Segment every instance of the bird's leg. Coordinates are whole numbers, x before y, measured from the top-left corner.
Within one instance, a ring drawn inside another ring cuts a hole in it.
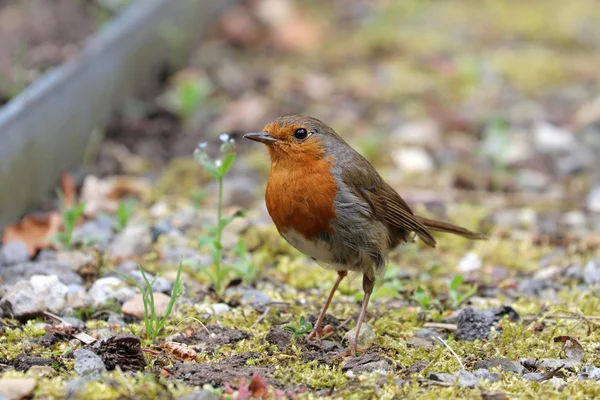
[[[358,346],[358,340],[361,328],[367,309],[369,300],[373,290],[375,281],[365,275],[363,277],[363,284],[364,298],[362,303],[360,312],[357,324],[356,329],[355,337],[351,339],[348,348],[343,352],[339,354],[336,358],[343,357],[350,355],[354,357],[357,351],[366,351],[366,348],[362,348]]]
[[[319,316],[314,328],[307,338],[308,341],[314,341],[319,342],[322,335],[322,327],[326,312],[339,285],[343,278],[347,276],[348,272],[346,271],[338,271],[338,276],[334,284],[327,300]]]

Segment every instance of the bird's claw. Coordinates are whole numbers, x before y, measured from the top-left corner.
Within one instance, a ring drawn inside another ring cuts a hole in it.
[[[347,348],[343,351],[334,356],[333,355],[333,359],[338,359],[343,358],[348,356],[355,357],[357,352],[366,352],[368,348],[369,347],[364,347],[358,346],[356,341],[355,340],[351,340]]]
[[[312,343],[319,344],[321,343],[321,339],[323,335],[322,329],[320,328],[315,327],[309,335],[308,335],[306,339],[307,341]]]

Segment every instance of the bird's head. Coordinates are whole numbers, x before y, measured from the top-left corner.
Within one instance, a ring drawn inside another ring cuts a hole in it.
[[[272,163],[287,162],[293,162],[300,163],[325,158],[341,139],[329,126],[317,119],[306,115],[292,115],[278,118],[264,127],[263,132],[245,134],[245,138],[268,145]]]

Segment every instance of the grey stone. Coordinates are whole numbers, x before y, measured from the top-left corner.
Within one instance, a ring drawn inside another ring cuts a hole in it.
[[[203,254],[196,250],[186,247],[163,247],[161,250],[163,262],[177,264],[181,261],[189,265],[192,265],[196,267],[202,267],[211,265],[212,261],[212,257],[207,254]]]
[[[416,337],[424,339],[429,341],[435,344],[439,344],[435,337],[439,337],[443,339],[447,339],[448,335],[445,333],[436,331],[436,330],[425,328],[424,328],[414,333],[414,337]]]
[[[454,384],[456,383],[458,379],[456,375],[448,373],[440,373],[432,372],[427,374],[426,378],[430,380],[438,381],[439,382],[450,383]]]
[[[593,365],[589,365],[583,367],[577,377],[578,380],[600,380],[600,368],[597,367]]]
[[[545,378],[547,374],[543,373],[535,372],[533,373],[528,373],[523,375],[523,377],[525,380],[532,381],[539,381]]]
[[[562,359],[549,358],[545,358],[540,360],[538,364],[538,368],[549,370],[554,369],[561,367],[565,370],[575,370],[581,363],[579,362]]]
[[[359,333],[358,341],[358,345],[367,345],[371,343],[375,340],[375,333],[373,327],[367,323],[363,323],[363,324]],[[356,332],[356,327],[354,327],[344,335],[344,339],[349,341],[354,339]]]
[[[224,182],[223,199],[223,204],[229,206],[236,206],[244,208],[248,208],[253,205],[256,200],[258,193],[258,187],[256,184],[255,180],[247,176],[240,175],[236,176],[227,177]]]
[[[172,283],[164,278],[160,277],[155,277],[152,273],[145,272],[146,277],[148,281],[153,282],[152,287],[154,292],[169,293],[172,289]],[[135,270],[127,274],[139,284],[145,287],[146,285],[145,281],[142,274],[139,270]]]
[[[100,377],[100,375],[106,371],[105,365],[102,359],[98,355],[91,351],[83,349],[78,349],[73,352],[75,358],[74,369],[76,373],[80,376],[90,379],[96,379]]]
[[[152,225],[151,229],[153,240],[154,241],[156,242],[160,236],[168,234],[170,231],[174,229],[171,224],[170,221],[164,220],[162,220]]]
[[[534,144],[537,150],[542,153],[549,153],[551,154],[562,153],[576,146],[577,144],[575,137],[570,131],[555,126],[545,122],[538,122],[534,129]]]
[[[381,360],[363,364],[359,365],[351,370],[355,373],[380,373],[393,370],[393,368],[390,363],[386,360]]]
[[[465,370],[459,370],[458,373],[457,378],[457,382],[458,386],[463,387],[467,387],[471,388],[476,387],[480,385],[480,382],[477,376],[470,372]]]
[[[70,284],[67,288],[67,306],[72,309],[79,309],[88,307],[92,305],[93,301],[91,297],[87,292],[84,286],[75,284]]]
[[[474,368],[483,369],[488,369],[499,366],[506,372],[511,372],[517,374],[522,374],[524,370],[523,366],[507,358],[503,358],[495,357],[497,358],[492,358],[482,361],[476,363]]]
[[[44,311],[49,311],[53,313],[60,313],[64,308],[66,304],[66,299],[67,287],[57,280],[57,276],[50,276],[36,275],[31,277],[29,281],[20,281],[16,283],[4,297],[0,301],[0,309],[4,315],[11,315],[18,319],[26,319],[42,315]]]
[[[54,261],[44,261],[40,262],[29,262],[0,268],[0,276],[6,285],[11,285],[22,280],[27,280],[36,275],[55,275],[64,285],[75,284],[83,285],[83,280],[80,275],[73,271],[69,265]]]
[[[114,277],[104,277],[106,278],[101,278],[95,281],[91,288],[89,289],[88,293],[92,298],[95,305],[100,306],[105,304],[110,300],[115,300],[120,303],[122,303],[132,298],[137,293],[134,289],[127,286],[121,279]]]
[[[554,171],[560,176],[571,175],[586,169],[594,163],[595,159],[594,153],[588,148],[578,143],[566,153],[557,156],[554,161]]]
[[[141,225],[129,225],[115,237],[109,247],[110,252],[112,257],[119,258],[127,258],[135,256],[140,256],[150,251],[153,242],[152,239],[152,234],[149,228]]]
[[[77,328],[81,329],[85,329],[86,327],[85,322],[82,320],[81,319],[72,317],[64,316],[63,319],[64,320],[68,323]]]
[[[583,269],[583,277],[585,284],[592,285],[600,282],[600,265],[593,260],[589,260],[586,264]]]
[[[109,227],[97,220],[89,221],[76,228],[73,233],[73,239],[76,244],[96,244],[102,249],[106,249],[108,246],[114,234],[112,227],[112,223]]]
[[[488,339],[491,331],[491,327],[496,325],[504,316],[508,316],[512,321],[518,321],[519,317],[515,310],[507,306],[491,308],[481,311],[477,311],[470,307],[463,309],[458,317],[458,327],[455,336],[457,340],[464,340],[473,341],[479,339]]]
[[[234,287],[226,290],[226,295],[230,297],[238,299],[241,304],[263,305],[270,302],[271,300],[268,295],[258,290],[240,287]]]
[[[473,372],[473,373],[478,379],[482,380],[486,380],[493,383],[495,382],[499,382],[500,381],[502,376],[499,372],[490,372],[490,371],[486,369],[480,368]]]
[[[223,303],[219,303],[211,304],[204,303],[197,306],[196,308],[202,318],[207,318],[211,316],[218,315],[226,312],[230,310],[230,308],[227,304]]]
[[[107,323],[110,326],[115,326],[124,327],[126,324],[122,316],[118,314],[112,313],[111,313],[108,318]]]
[[[0,250],[0,266],[5,265],[7,266],[22,263],[29,261],[29,256],[27,247],[26,243],[19,241],[12,241],[14,242],[9,242],[3,245]]]
[[[587,200],[587,208],[591,211],[600,213],[600,186],[597,186],[592,189],[588,195]]]

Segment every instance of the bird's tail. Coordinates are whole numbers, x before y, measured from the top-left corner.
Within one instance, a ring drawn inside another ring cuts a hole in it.
[[[417,216],[415,217],[418,221],[430,230],[440,232],[449,233],[461,236],[468,239],[475,240],[483,240],[487,238],[484,234],[473,232],[466,229],[448,223]]]

